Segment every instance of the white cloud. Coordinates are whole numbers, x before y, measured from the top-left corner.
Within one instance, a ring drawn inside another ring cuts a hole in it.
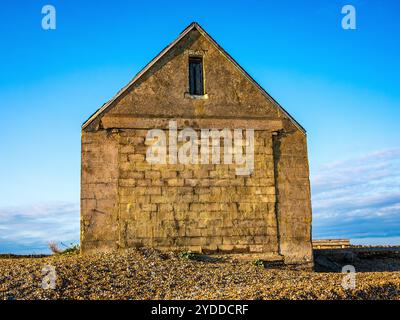
[[[62,242],[67,244],[79,242],[79,205],[75,203],[60,202],[58,203],[36,204],[27,206],[15,207],[6,207],[0,208],[0,253],[12,252],[15,253],[37,253],[48,252],[47,243],[50,241]]]
[[[318,238],[345,237],[354,238],[367,237],[400,236],[400,149],[390,149],[376,152],[339,162],[332,163],[324,166],[311,178],[313,207],[313,226],[314,236]]]

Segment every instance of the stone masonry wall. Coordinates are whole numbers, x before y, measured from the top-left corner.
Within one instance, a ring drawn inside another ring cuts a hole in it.
[[[119,180],[120,218],[121,238],[125,240],[127,246],[155,246],[159,248],[174,249],[178,247],[196,251],[230,251],[277,252],[277,243],[275,205],[275,192],[273,170],[271,135],[264,132],[257,132],[256,136],[258,153],[255,157],[255,174],[251,177],[237,176],[235,172],[237,165],[213,164],[185,165],[181,164],[171,165],[149,165],[145,160],[147,146],[144,145],[146,130],[126,130],[121,133],[119,157]]]
[[[109,212],[104,215],[94,215],[99,218],[91,225],[87,220],[93,216],[87,214],[83,218],[82,224],[88,232],[82,236],[87,249],[98,247],[116,248],[145,246],[168,250],[187,250],[207,252],[221,251],[228,252],[261,252],[271,255],[278,255],[277,221],[275,211],[275,190],[272,133],[267,131],[255,131],[255,154],[254,173],[250,176],[237,176],[235,171],[237,164],[159,165],[150,165],[145,159],[146,152],[145,137],[148,130],[126,129],[106,134],[104,130],[94,133],[84,133],[85,136],[93,136],[97,138],[85,138],[84,141],[94,141],[105,138],[108,142],[102,148],[112,155],[112,162],[103,167],[110,159],[97,163],[99,171],[104,170],[103,179],[87,184],[83,184],[82,203],[86,212],[99,212],[107,203]],[[82,157],[86,159],[101,151],[99,145],[84,143]],[[118,188],[115,187],[116,173],[113,169],[114,164],[118,169]],[[85,186],[95,191],[85,198]],[[106,192],[101,192],[104,184],[114,186]],[[118,164],[114,163],[118,153]]]
[[[81,247],[83,252],[93,249],[99,250],[117,248],[118,232],[118,178],[119,174],[118,169],[118,139],[104,131],[99,131],[95,132],[82,132],[81,159]]]
[[[278,214],[280,252],[285,258],[285,263],[312,264],[311,224],[312,216],[308,161],[307,151],[306,136],[292,127],[292,128],[280,133],[274,137],[274,150],[275,172],[277,195],[277,205],[276,209]],[[290,128],[290,124],[286,126]]]

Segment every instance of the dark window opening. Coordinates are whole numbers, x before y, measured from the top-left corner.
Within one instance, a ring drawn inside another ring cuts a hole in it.
[[[192,95],[204,95],[203,70],[203,59],[200,57],[190,57],[189,60],[189,93]]]

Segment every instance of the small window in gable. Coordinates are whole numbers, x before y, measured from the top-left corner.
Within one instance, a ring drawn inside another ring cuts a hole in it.
[[[189,57],[189,93],[192,95],[204,95],[204,89],[203,68],[203,58],[201,57]]]

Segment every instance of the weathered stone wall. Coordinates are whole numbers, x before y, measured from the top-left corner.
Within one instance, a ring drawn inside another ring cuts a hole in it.
[[[307,150],[306,136],[288,124],[286,132],[279,132],[274,138],[274,150],[275,172],[277,195],[277,205],[276,209],[278,214],[280,252],[285,258],[285,263],[312,263],[311,223],[312,217],[311,198]]]
[[[126,240],[125,246],[143,245],[169,249],[184,248],[197,251],[242,251],[278,253],[277,243],[275,205],[275,192],[273,170],[271,134],[266,132],[256,132],[257,152],[255,156],[255,174],[250,177],[237,176],[235,170],[238,165],[212,164],[184,165],[150,165],[145,161],[146,147],[144,143],[146,130],[126,130],[121,132],[120,147],[119,182],[121,237]],[[130,143],[135,142],[134,148]]]
[[[118,169],[118,153],[119,141],[114,137],[104,130],[95,132],[82,132],[81,157],[81,247],[83,252],[93,249],[99,250],[104,249],[117,248],[118,232],[118,178],[119,174]]]
[[[219,251],[232,252],[261,252],[272,255],[278,255],[277,224],[275,209],[275,187],[272,142],[272,133],[267,131],[255,131],[255,150],[254,173],[250,176],[238,176],[235,171],[240,165],[233,164],[163,165],[151,165],[145,160],[147,147],[144,142],[148,130],[127,129],[112,133],[101,132],[85,134],[85,141],[92,142],[83,144],[83,159],[89,158],[94,166],[94,155],[106,150],[113,157],[96,164],[95,168],[102,172],[102,179],[82,186],[82,211],[95,213],[83,216],[84,235],[83,240],[87,249],[99,246],[99,239],[107,247],[114,240],[110,248],[146,246],[169,250],[187,250],[207,252]],[[91,176],[87,171],[89,167],[83,167],[86,182]],[[108,141],[102,146],[95,142],[100,140]],[[103,215],[99,212],[103,210],[108,212]],[[100,219],[91,222],[94,216]],[[114,163],[117,156],[119,163]],[[104,190],[109,185],[108,193]],[[109,205],[108,210],[103,206]]]

